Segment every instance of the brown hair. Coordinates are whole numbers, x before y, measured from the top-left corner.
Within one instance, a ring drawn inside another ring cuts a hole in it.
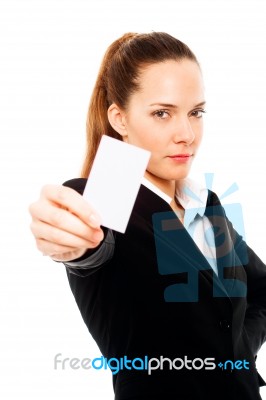
[[[104,56],[92,94],[87,116],[87,122],[86,126],[87,134],[87,145],[86,154],[81,173],[82,177],[87,177],[89,173],[100,141],[103,134],[122,140],[120,135],[113,129],[109,122],[107,114],[108,109],[111,104],[116,103],[121,109],[126,109],[130,95],[139,89],[139,77],[141,68],[147,65],[170,60],[181,60],[185,58],[193,61],[198,64],[196,57],[186,44],[166,33],[160,32],[154,32],[146,34],[127,33],[112,43],[108,48]]]

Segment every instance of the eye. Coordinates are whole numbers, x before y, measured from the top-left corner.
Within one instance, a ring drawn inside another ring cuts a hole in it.
[[[160,110],[156,111],[152,114],[155,116],[159,119],[165,119],[169,117],[170,115],[168,111],[166,110]]]
[[[198,110],[193,110],[190,115],[197,118],[202,118],[203,114],[206,113],[206,110],[202,109],[196,109]]]

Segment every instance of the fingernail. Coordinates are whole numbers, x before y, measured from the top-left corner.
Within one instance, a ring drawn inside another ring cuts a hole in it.
[[[89,218],[90,225],[93,227],[95,227],[95,228],[100,226],[101,225],[101,221],[100,217],[95,214],[91,214]]]

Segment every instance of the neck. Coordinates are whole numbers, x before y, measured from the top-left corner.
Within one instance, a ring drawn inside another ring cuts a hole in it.
[[[173,199],[175,197],[176,185],[176,181],[174,180],[166,180],[153,175],[150,172],[146,171],[144,177],[148,180],[163,192]]]

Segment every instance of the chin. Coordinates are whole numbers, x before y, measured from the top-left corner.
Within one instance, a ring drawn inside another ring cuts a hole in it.
[[[154,177],[158,177],[156,178],[168,181],[179,180],[181,180],[187,178],[190,172],[191,167],[187,165],[181,166],[181,165],[177,167],[179,168],[165,168],[164,170],[148,169],[147,168],[147,172]]]
[[[172,174],[173,178],[171,179],[178,180],[179,180],[187,178],[190,172],[190,168],[184,168],[182,169],[177,172],[174,173],[176,174]]]
[[[188,173],[186,174],[181,174],[183,175],[180,174],[173,179],[177,181],[179,180],[183,180],[187,178],[189,174]]]

